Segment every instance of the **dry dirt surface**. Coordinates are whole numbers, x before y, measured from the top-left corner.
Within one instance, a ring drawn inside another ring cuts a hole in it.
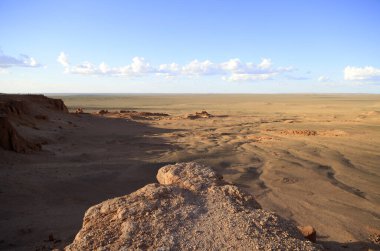
[[[53,100],[40,96],[0,95],[0,107],[9,107],[1,110],[17,135],[38,148],[27,149],[18,153],[11,149],[0,149],[0,250],[49,250],[53,248],[63,248],[73,241],[76,233],[80,230],[84,213],[91,206],[111,198],[125,195],[155,181],[158,168],[171,163],[195,161],[214,168],[227,181],[252,194],[265,210],[272,211],[297,225],[314,227],[317,232],[317,243],[323,245],[326,250],[379,250],[378,237],[380,233],[380,95],[122,95],[118,96],[78,95],[57,97]],[[200,116],[196,119],[188,119],[187,114],[194,114],[204,111],[213,116]],[[7,105],[12,100],[29,102],[24,106],[17,102]],[[67,112],[63,102],[56,99],[62,99],[71,113]]]
[[[176,147],[157,155],[156,162],[179,162],[196,161],[213,167],[228,181],[238,185],[255,196],[262,206],[302,225],[312,225],[317,230],[319,243],[332,250],[353,250],[380,249],[370,237],[380,235],[380,95],[310,95],[306,94],[292,95],[144,95],[108,96],[78,96],[62,97],[71,110],[81,105],[91,112],[99,109],[118,110],[123,109],[166,113],[171,115],[160,120],[140,121],[153,127],[168,130],[168,132],[153,136],[164,140]],[[213,115],[209,118],[187,119],[185,115],[203,111]]]
[[[159,154],[173,147],[164,140],[153,136],[169,131],[130,120],[115,118],[108,118],[87,114],[68,113],[65,109],[56,108],[52,103],[57,102],[41,96],[17,95],[0,95],[0,101],[5,103],[11,100],[24,100],[27,104],[26,109],[28,114],[16,113],[6,117],[14,130],[28,142],[41,145],[41,149],[20,153],[0,147],[0,250],[50,250],[54,248],[62,248],[72,241],[75,235],[80,228],[84,212],[91,206],[104,200],[129,193],[147,184],[154,182],[158,168],[168,163],[157,163],[156,159]]]
[[[273,213],[261,209],[259,205],[252,196],[244,192],[237,187],[223,181],[211,168],[191,162],[165,166],[158,170],[157,179],[160,184],[150,184],[128,195],[108,200],[88,209],[85,215],[82,228],[77,235],[73,243],[66,247],[66,251],[89,250],[321,250],[318,246],[304,239],[297,227]]]

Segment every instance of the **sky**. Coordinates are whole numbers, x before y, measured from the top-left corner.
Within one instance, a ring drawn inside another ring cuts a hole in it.
[[[45,0],[0,0],[0,92],[5,93],[380,93],[380,1],[376,0],[288,0],[247,1],[239,0],[165,0],[132,0],[128,1],[82,0],[51,1]]]

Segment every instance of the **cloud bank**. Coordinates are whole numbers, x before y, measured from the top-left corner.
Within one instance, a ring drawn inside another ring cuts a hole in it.
[[[134,57],[131,63],[127,65],[118,67],[111,67],[104,63],[97,65],[90,62],[85,62],[78,65],[71,65],[66,54],[62,51],[56,60],[64,67],[66,73],[86,75],[126,76],[131,77],[145,76],[152,74],[169,78],[180,76],[192,77],[199,76],[221,76],[222,79],[228,81],[246,81],[265,80],[272,79],[276,76],[286,72],[290,72],[294,70],[293,67],[274,67],[270,59],[264,58],[257,64],[249,62],[244,62],[237,58],[228,60],[227,62],[215,63],[209,60],[200,61],[198,60],[193,60],[187,64],[181,65],[176,63],[162,64],[157,66],[153,66],[142,57]]]
[[[0,49],[0,68],[20,67],[39,67],[43,66],[34,59],[34,58],[24,54],[20,54],[18,58],[7,55],[5,55]]]
[[[380,81],[380,68],[376,68],[371,66],[361,67],[346,66],[344,70],[344,78],[345,80],[354,81]]]

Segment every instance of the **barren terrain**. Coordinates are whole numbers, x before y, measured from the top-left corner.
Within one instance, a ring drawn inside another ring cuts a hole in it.
[[[301,225],[313,225],[317,231],[319,243],[332,250],[362,250],[379,248],[368,239],[380,233],[380,95],[177,95],[79,96],[60,96],[72,113],[81,107],[84,113],[59,115],[48,114],[49,119],[36,121],[36,129],[26,129],[22,124],[19,130],[44,140],[41,151],[24,154],[0,150],[0,196],[2,203],[0,210],[0,249],[15,249],[24,250],[62,247],[70,243],[80,228],[85,209],[106,199],[126,194],[155,181],[156,170],[168,163],[195,161],[214,167],[225,179],[252,193],[263,208],[270,210]],[[100,109],[108,110],[97,114]],[[49,242],[49,235],[54,237]]]

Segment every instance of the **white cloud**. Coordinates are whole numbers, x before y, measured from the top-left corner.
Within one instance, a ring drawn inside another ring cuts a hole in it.
[[[122,67],[116,68],[111,70],[111,73],[118,75],[132,76],[141,75],[148,73],[152,73],[155,71],[154,70],[146,60],[142,57],[134,57],[131,64]]]
[[[66,69],[66,72],[70,72],[70,73],[86,75],[97,74],[98,72],[98,70],[92,63],[88,62],[83,62],[82,64],[69,68]]]
[[[260,69],[269,69],[271,67],[272,63],[271,64],[271,59],[263,58],[261,62],[258,66]]]
[[[376,81],[380,80],[380,68],[376,68],[371,66],[362,67],[358,67],[346,66],[344,70],[344,79],[346,80],[355,81]]]
[[[244,62],[237,58],[231,59],[225,62],[219,63],[215,63],[208,60],[201,61],[199,60],[194,60],[182,66],[176,63],[165,64],[161,64],[157,67],[153,66],[142,57],[133,57],[131,64],[113,68],[104,63],[104,62],[97,66],[89,62],[87,62],[74,66],[70,65],[68,58],[64,52],[61,52],[57,60],[65,69],[65,73],[88,75],[128,76],[145,76],[151,74],[172,78],[178,76],[192,77],[193,76],[201,76],[220,75],[224,80],[231,81],[245,81],[266,80],[271,79],[282,73],[293,71],[293,67],[273,67],[270,59],[263,58],[259,64],[255,64],[251,62]]]
[[[234,82],[247,81],[248,81],[267,80],[272,78],[274,76],[271,74],[246,74],[242,73],[238,74],[233,73],[231,76],[227,77],[223,77],[222,79],[228,81]]]
[[[152,68],[148,62],[146,62],[144,58],[140,57],[134,57],[131,64],[124,66],[116,68],[110,68],[107,64],[103,62],[97,66],[87,61],[82,63],[78,65],[74,65],[74,66],[69,63],[68,56],[63,52],[61,52],[56,60],[64,67],[66,73],[85,75],[114,75],[135,76],[154,72],[153,68]]]
[[[241,70],[244,67],[242,62],[237,58],[233,58],[235,59],[231,59],[225,62],[220,64],[221,69],[226,70],[224,71],[237,72]]]
[[[30,57],[26,55],[22,55],[23,60],[23,64],[26,66],[31,67],[35,67],[39,66],[39,63],[32,57]]]
[[[330,80],[331,79],[327,76],[322,75],[322,77],[321,75],[318,79],[319,82],[326,82]]]
[[[34,58],[24,54],[20,54],[18,58],[6,55],[0,50],[0,68],[20,67],[40,67],[43,66],[34,59]]]
[[[109,70],[108,64],[107,66],[103,61],[99,66],[99,69],[102,74],[106,74]]]
[[[185,75],[193,75],[197,76],[202,75],[212,75],[217,73],[219,67],[215,64],[208,60],[203,61],[193,60],[188,64],[182,67],[182,74]]]
[[[178,73],[180,71],[180,67],[179,65],[175,63],[170,63],[172,64],[163,64],[159,65],[158,71],[161,73]]]
[[[293,71],[293,67],[278,67],[276,68],[272,66],[271,60],[266,58],[262,59],[260,63],[257,65],[251,62],[244,63],[239,58],[235,58],[221,64],[221,68],[226,72],[224,73],[230,76],[224,76],[223,79],[229,81],[244,81],[267,80],[272,79],[276,76],[282,73],[289,72]]]
[[[67,55],[63,52],[61,52],[57,59],[57,60],[61,65],[65,67],[69,67],[70,63],[69,65],[69,61]]]
[[[163,64],[159,65],[157,75],[161,76],[165,76],[167,78],[172,78],[176,76],[181,73],[181,68],[178,64],[174,63],[170,63],[172,64]]]

